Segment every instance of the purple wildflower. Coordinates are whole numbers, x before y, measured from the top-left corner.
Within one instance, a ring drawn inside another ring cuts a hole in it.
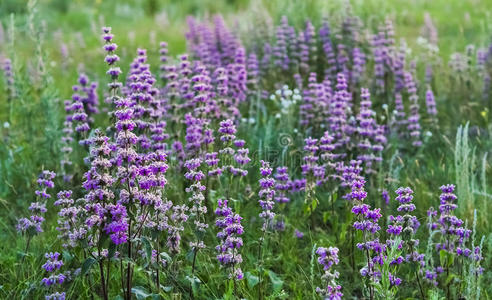
[[[342,286],[335,282],[339,276],[339,272],[332,270],[334,265],[338,265],[339,261],[338,255],[339,249],[335,247],[323,248],[325,247],[320,247],[315,251],[318,256],[318,263],[323,266],[324,273],[321,278],[325,286],[323,288],[317,287],[316,291],[322,298],[327,299],[334,300],[338,300],[342,299],[343,294],[341,292]]]
[[[437,123],[437,119],[436,118],[437,112],[435,100],[434,95],[430,87],[431,86],[429,86],[426,93],[426,102],[427,112],[428,114],[431,118],[433,122],[433,123]]]
[[[5,79],[5,87],[8,101],[10,102],[12,100],[16,97],[16,91],[14,83],[14,72],[12,66],[12,62],[9,58],[4,58],[2,66],[3,70]]]
[[[287,193],[291,187],[288,171],[287,167],[278,167],[276,173],[274,177],[276,182],[275,187],[275,201],[281,203],[288,203],[290,200]]]
[[[42,267],[47,273],[53,273],[59,270],[63,265],[63,261],[58,259],[60,255],[57,251],[44,254],[47,261]],[[55,285],[61,285],[68,280],[67,275],[62,273],[52,274],[50,276],[42,278],[41,282],[46,288],[52,290],[56,288]],[[61,293],[54,293],[46,296],[46,299],[65,299],[65,292]]]
[[[295,237],[298,239],[302,239],[304,237],[304,233],[299,230],[296,228],[294,232]]]
[[[209,225],[205,223],[203,219],[207,211],[207,207],[203,203],[205,199],[204,194],[206,187],[201,184],[201,182],[205,177],[204,173],[200,169],[203,160],[197,158],[189,160],[185,163],[185,167],[188,171],[185,173],[185,178],[191,181],[191,185],[186,188],[186,192],[190,193],[190,197],[188,199],[192,204],[190,211],[190,216],[194,218],[195,228],[197,232],[205,232]],[[201,239],[197,237],[197,240],[190,242],[190,248],[191,246],[196,253],[200,249],[206,247]]]
[[[31,216],[28,218],[19,218],[16,226],[16,230],[20,233],[28,233],[30,239],[34,235],[43,231],[41,226],[45,219],[42,215],[47,212],[46,205],[46,201],[52,196],[46,191],[50,188],[54,188],[54,183],[52,180],[56,177],[56,173],[46,170],[44,170],[39,176],[37,180],[39,187],[35,192],[37,200],[36,202],[32,202],[28,209],[31,211]]]
[[[404,76],[405,80],[405,87],[406,87],[410,102],[410,115],[408,119],[408,124],[407,128],[409,132],[410,136],[412,140],[412,145],[415,147],[419,147],[423,144],[420,139],[420,120],[418,99],[417,88],[416,84],[413,79],[411,72],[405,72]]]
[[[227,200],[225,199],[218,199],[218,208],[214,211],[217,216],[216,225],[221,231],[217,233],[217,237],[220,241],[220,244],[216,248],[218,253],[217,258],[222,267],[230,268],[229,275],[229,279],[240,280],[244,278],[243,273],[239,265],[242,261],[242,257],[238,250],[243,246],[243,242],[240,236],[245,232],[241,223],[242,218],[237,214],[233,213],[232,209],[228,207]]]
[[[266,232],[271,224],[275,215],[273,211],[274,203],[273,198],[274,200],[275,192],[274,187],[275,183],[275,179],[271,177],[272,169],[269,163],[265,161],[261,160],[260,173],[262,177],[259,182],[260,184],[260,190],[258,194],[259,198],[259,203],[261,207],[262,211],[259,216],[263,219],[262,231]]]

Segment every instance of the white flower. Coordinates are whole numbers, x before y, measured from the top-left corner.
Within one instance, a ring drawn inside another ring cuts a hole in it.
[[[298,89],[296,87],[293,92],[295,93],[293,94],[299,94],[300,93]]]
[[[275,118],[280,119],[281,118],[281,114],[279,113],[278,112],[275,116]]]
[[[3,125],[4,129],[5,127],[6,129],[10,127],[10,124],[8,122],[4,122]]]
[[[290,107],[289,106],[293,103],[292,102],[285,99],[282,99],[281,103],[282,107],[286,109]]]
[[[382,106],[383,110],[387,110],[388,109],[388,105],[387,104],[383,104]]]
[[[254,124],[256,121],[256,119],[251,117],[250,119],[249,117],[249,122],[250,124]]]
[[[275,100],[275,95],[271,94],[273,95],[270,95],[270,100],[273,100],[271,101]]]
[[[425,134],[426,136],[431,137],[432,137],[432,132],[428,131],[426,131]]]
[[[281,96],[281,91],[280,90],[276,90],[275,93],[277,96]]]

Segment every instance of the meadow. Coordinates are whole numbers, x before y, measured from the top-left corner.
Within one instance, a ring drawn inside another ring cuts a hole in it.
[[[492,2],[485,0],[399,0],[307,1],[259,0],[136,0],[114,1],[90,0],[5,0],[0,3],[0,291],[1,299],[475,299],[490,299],[492,292],[491,162],[492,132]]]

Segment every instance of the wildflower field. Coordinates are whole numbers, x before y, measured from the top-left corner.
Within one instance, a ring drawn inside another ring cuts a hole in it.
[[[0,10],[0,299],[399,299],[492,299],[492,167],[492,2],[488,0],[301,0],[112,0],[2,0]]]

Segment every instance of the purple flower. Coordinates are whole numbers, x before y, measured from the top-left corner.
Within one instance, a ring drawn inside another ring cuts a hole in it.
[[[336,75],[337,65],[335,52],[333,42],[332,44],[331,34],[328,21],[327,20],[323,20],[322,24],[319,30],[319,35],[323,50],[328,67],[325,71],[325,75],[329,80],[333,81],[336,79]]]
[[[40,187],[40,189],[35,191],[35,194],[39,197],[47,199],[51,198],[51,195],[46,192],[48,188],[53,188],[54,186],[54,182],[52,181],[55,177],[57,175],[53,172],[45,170],[40,174],[38,179],[37,182]]]
[[[38,233],[43,232],[42,225],[45,219],[42,215],[47,212],[46,205],[46,201],[52,196],[46,191],[50,188],[54,188],[54,184],[53,179],[57,176],[53,171],[44,170],[39,176],[37,180],[38,186],[39,184],[39,189],[35,191],[37,198],[38,202],[32,202],[29,208],[32,215],[28,218],[19,218],[16,226],[16,230],[20,233],[26,233],[26,232],[30,235],[34,235]]]
[[[45,296],[45,299],[48,300],[65,300],[66,298],[66,293],[64,292],[55,292],[55,293],[48,295]]]
[[[274,177],[276,182],[275,187],[275,201],[279,202],[280,203],[288,203],[290,200],[287,193],[291,188],[291,183],[290,181],[287,167],[278,167],[277,172]]]
[[[219,150],[219,160],[220,162],[219,167],[213,169],[209,171],[209,175],[214,176],[220,176],[223,172],[227,171],[234,176],[245,176],[249,173],[245,168],[251,161],[249,154],[249,149],[245,147],[245,140],[236,139],[235,135],[237,131],[232,119],[228,119],[220,122],[219,132],[221,144]]]
[[[366,58],[365,54],[359,47],[355,47],[352,51],[352,57],[353,65],[351,75],[351,79],[354,84],[358,84],[362,79],[362,78],[365,73]]]
[[[172,253],[179,253],[180,251],[181,232],[185,231],[184,230],[184,224],[188,220],[189,216],[186,214],[189,209],[186,205],[174,205],[172,208],[172,213],[170,217],[168,232],[167,242],[166,244]]]
[[[361,88],[361,97],[360,110],[357,116],[358,125],[357,130],[359,137],[359,141],[357,145],[360,154],[356,158],[365,164],[364,171],[369,174],[376,172],[372,168],[373,164],[382,161],[382,152],[387,141],[384,135],[384,128],[376,123],[375,117],[375,113],[371,108],[372,103],[371,103],[369,89]]]
[[[440,232],[440,240],[436,245],[436,250],[444,250],[452,253],[456,253],[458,247],[462,247],[469,238],[471,234],[471,230],[465,228],[462,226],[466,223],[452,214],[457,207],[457,197],[454,193],[455,186],[451,184],[440,186],[441,192],[440,198],[439,215],[436,221],[436,213],[431,209],[428,213],[431,217],[431,223],[428,224],[429,228],[437,230]]]
[[[430,116],[434,116],[437,114],[436,105],[433,92],[432,91],[430,87],[428,87],[426,94],[426,100],[427,112]]]
[[[335,170],[336,174],[333,176],[341,181],[340,185],[343,189],[348,187],[352,189],[354,181],[360,182],[365,181],[361,174],[362,170],[361,165],[362,161],[351,160],[347,166],[344,161],[338,162],[335,166]],[[351,200],[355,196],[359,197],[359,195],[349,193],[343,196],[344,199]]]
[[[42,267],[47,273],[52,273],[60,269],[63,265],[63,261],[59,260],[60,254],[57,252],[51,252],[49,253],[45,253],[45,257],[47,261]],[[54,289],[56,285],[61,285],[68,280],[67,275],[62,273],[52,274],[50,276],[42,278],[41,282],[46,288],[50,289]],[[46,295],[46,299],[65,299],[65,293],[55,293],[47,296]]]
[[[166,64],[168,61],[168,44],[165,42],[160,42],[160,50],[159,48],[160,60],[161,64],[160,69],[160,78],[163,80],[167,79],[166,78],[166,72],[165,74],[166,68]]]
[[[121,72],[120,68],[115,65],[120,60],[118,55],[115,52],[117,48],[116,44],[112,42],[114,36],[111,32],[111,27],[102,27],[102,38],[105,43],[103,48],[106,53],[105,61],[108,65],[108,69],[107,74],[111,76],[112,81],[108,85],[109,90],[105,102],[111,104],[114,109],[121,100],[120,96],[118,94],[122,86],[121,82],[118,81],[118,77]],[[110,116],[114,114],[113,112],[110,112]]]
[[[338,264],[339,260],[338,255],[339,249],[335,247],[323,248],[325,247],[320,247],[315,251],[318,256],[318,263],[323,266],[324,273],[321,277],[324,284],[324,288],[317,287],[316,291],[322,298],[327,299],[334,300],[338,300],[342,299],[341,286],[335,282],[339,276],[339,272],[332,270],[333,266]]]
[[[274,65],[286,71],[289,67],[290,59],[288,53],[288,34],[289,28],[288,21],[286,16],[282,16],[281,23],[277,28],[276,33],[276,43],[274,47],[273,46]]]
[[[409,71],[404,73],[405,82],[405,86],[409,95],[410,105],[410,115],[408,118],[408,124],[407,128],[410,136],[412,140],[412,145],[415,147],[419,147],[423,144],[420,139],[420,120],[418,99],[417,88],[416,84],[413,79],[412,75]]]
[[[400,93],[396,93],[394,97],[395,97],[395,112],[394,110],[395,115],[394,126],[395,126],[398,133],[402,134],[403,129],[406,125],[407,123],[404,104],[403,103],[402,95]]]
[[[12,62],[9,58],[5,58],[2,63],[2,65],[4,73],[5,83],[7,98],[9,102],[15,98],[16,96],[16,91],[14,79],[14,72],[12,66]]]
[[[243,244],[242,238],[240,236],[245,232],[241,223],[242,218],[237,214],[233,213],[232,209],[228,207],[226,199],[218,199],[218,207],[215,212],[217,216],[216,225],[221,231],[217,232],[217,237],[220,241],[220,244],[216,248],[218,253],[217,258],[222,267],[231,268],[229,272],[229,279],[239,280],[243,279],[243,274],[241,269],[238,265],[242,262],[242,257],[239,251]]]
[[[110,216],[110,222],[105,226],[104,230],[110,237],[113,243],[117,245],[124,243],[126,243],[128,238],[127,233],[129,227],[126,208],[120,204],[112,205],[108,205],[107,210]]]
[[[61,268],[62,265],[63,267],[63,261],[59,260],[60,254],[57,252],[52,252],[44,254],[46,259],[47,257],[47,261],[42,267],[48,272],[52,272]]]
[[[234,125],[232,120],[229,119],[224,121],[220,122],[220,127],[218,131],[222,134],[221,135],[220,140],[223,142],[228,142],[234,140],[235,138],[236,129]]]
[[[274,201],[273,201],[275,194],[274,186],[275,184],[275,179],[271,177],[272,169],[269,163],[265,161],[261,160],[260,173],[262,177],[259,181],[260,185],[260,190],[258,194],[259,198],[259,203],[262,210],[259,216],[263,219],[262,231],[267,231],[273,220],[275,213],[272,211],[274,206]]]
[[[363,203],[368,194],[364,191],[365,179],[360,180],[354,180],[352,183],[352,190],[348,197],[353,201],[354,205],[351,212],[354,213],[355,217],[353,228],[362,232],[363,239],[362,243],[357,244],[358,249],[367,253],[367,258],[366,265],[360,271],[363,276],[369,276],[371,281],[378,281],[380,276],[379,268],[384,262],[384,258],[383,254],[386,250],[386,245],[380,243],[376,235],[376,234],[380,229],[378,222],[381,217],[380,209],[371,209],[370,205]]]
[[[351,109],[352,103],[352,98],[350,94],[347,89],[348,87],[346,78],[343,73],[338,73],[337,78],[336,91],[331,102],[330,108],[328,112],[328,121],[329,127],[331,131],[336,139],[336,143],[337,147],[343,145],[347,144],[350,140],[350,135],[354,132],[355,128],[350,124],[348,123],[349,119],[347,112]]]
[[[67,116],[67,120],[72,122],[76,132],[82,135],[82,139],[78,143],[82,145],[87,145],[88,141],[86,138],[90,128],[90,123],[94,122],[92,115],[98,113],[98,107],[97,83],[93,82],[89,84],[89,78],[83,73],[79,75],[78,81],[78,85],[74,85],[72,89],[74,93],[71,100],[66,103],[71,105],[66,108],[67,112],[71,112],[71,115]]]
[[[381,31],[372,37],[372,42],[374,61],[374,74],[376,85],[380,91],[384,91],[385,85],[385,79],[384,79],[386,71],[385,66],[385,55],[387,51],[385,44],[385,32]]]
[[[188,199],[192,204],[190,211],[190,215],[194,220],[195,228],[196,232],[205,232],[209,225],[204,221],[204,217],[207,212],[207,208],[203,203],[205,199],[204,194],[206,187],[201,184],[201,180],[203,180],[205,176],[203,172],[199,169],[202,163],[202,160],[197,158],[198,159],[191,159],[186,162],[185,167],[189,170],[185,175],[186,178],[192,182],[190,186],[186,188],[186,192],[190,194],[190,197]],[[199,249],[206,247],[205,246],[202,239],[197,235],[195,241],[190,242],[190,246],[195,252]]]
[[[66,279],[66,276],[63,274],[55,274],[48,277],[43,278],[41,282],[43,284],[47,287],[48,287],[52,286],[56,284],[60,284],[60,285],[64,283]]]
[[[385,189],[383,189],[382,194],[382,199],[386,205],[389,205],[390,197],[388,191]]]
[[[404,188],[399,187],[396,191],[397,195],[396,199],[399,203],[399,207],[396,210],[402,214],[396,216],[390,215],[388,219],[388,227],[386,231],[393,239],[387,240],[387,245],[391,246],[395,245],[396,236],[401,236],[401,240],[397,247],[402,250],[406,262],[416,262],[418,267],[423,267],[425,264],[424,259],[424,255],[419,253],[417,247],[419,243],[419,240],[415,239],[416,232],[420,225],[417,217],[409,213],[415,210],[415,206],[412,202],[413,198],[413,193],[412,189],[408,187]],[[389,281],[393,285],[398,285],[401,283],[401,279],[394,277]],[[400,264],[403,262],[403,258],[399,256],[390,264]]]

